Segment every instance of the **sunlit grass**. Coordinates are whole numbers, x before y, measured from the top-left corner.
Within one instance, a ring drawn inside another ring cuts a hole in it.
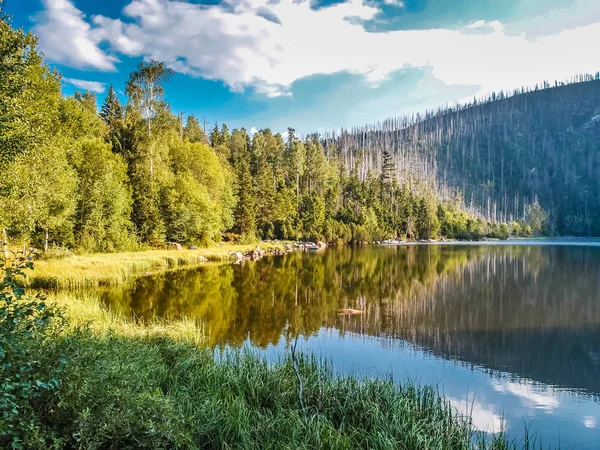
[[[260,244],[242,245],[227,244],[217,245],[197,250],[151,250],[136,252],[131,252],[75,255],[57,259],[46,259],[42,258],[37,261],[35,270],[28,278],[26,282],[27,287],[46,288],[65,288],[70,289],[117,285],[137,276],[154,273],[175,268],[196,266],[204,263],[205,259],[209,261],[224,261],[230,259],[230,252],[247,252],[260,245],[261,249],[268,250],[284,247],[282,243],[267,243],[261,242]]]
[[[153,321],[146,320],[142,323],[122,316],[116,312],[111,311],[102,306],[100,296],[94,292],[79,291],[75,292],[65,291],[58,291],[48,295],[47,301],[63,309],[68,320],[68,328],[65,332],[76,329],[86,329],[93,336],[101,337],[111,334],[126,337],[142,338],[157,337],[171,338],[180,342],[201,346],[206,342],[202,323],[192,319],[167,320],[158,318]]]
[[[48,341],[45,354],[49,358],[64,357],[67,362],[62,378],[61,403],[49,412],[46,420],[58,426],[67,440],[76,435],[80,448],[182,448],[186,449],[223,448],[266,449],[360,449],[364,448],[391,449],[508,449],[514,446],[501,435],[486,441],[434,389],[406,383],[400,385],[388,379],[371,379],[343,376],[335,372],[329,363],[307,355],[299,355],[298,367],[303,386],[303,410],[298,402],[298,383],[289,352],[281,354],[279,361],[269,363],[262,357],[250,351],[231,350],[216,359],[213,351],[204,347],[205,340],[201,324],[189,320],[138,322],[103,309],[97,293],[56,292],[49,295],[48,300],[64,309],[68,324],[58,338]]]

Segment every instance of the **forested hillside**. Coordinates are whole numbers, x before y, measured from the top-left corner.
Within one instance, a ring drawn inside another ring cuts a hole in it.
[[[488,102],[410,120],[389,120],[380,125],[329,136],[297,136],[291,127],[285,137],[265,129],[251,135],[244,129],[229,130],[225,124],[206,127],[193,116],[173,113],[164,90],[173,74],[161,61],[143,61],[124,87],[126,98],[120,99],[111,85],[101,106],[92,92],[79,92],[70,98],[61,95],[61,75],[46,65],[34,35],[14,29],[5,15],[0,22],[0,227],[3,241],[26,242],[41,246],[60,245],[90,251],[114,251],[168,243],[203,244],[224,239],[248,242],[258,239],[317,239],[332,242],[361,242],[391,238],[428,239],[441,237],[473,239],[554,232],[580,234],[600,234],[597,218],[600,210],[600,136],[599,80],[506,97],[502,94]]]
[[[363,178],[369,170],[379,171],[384,165],[384,155],[388,152],[397,160],[397,177],[435,186],[439,196],[446,197],[458,191],[463,192],[467,205],[482,214],[489,221],[509,222],[527,216],[527,206],[538,200],[549,216],[548,224],[550,233],[600,236],[600,74],[579,76],[567,83],[555,82],[552,88],[547,82],[530,90],[522,88],[509,95],[502,92],[481,101],[457,108],[448,108],[420,117],[388,120],[376,125],[345,131],[328,139],[344,160],[346,167],[361,170]]]

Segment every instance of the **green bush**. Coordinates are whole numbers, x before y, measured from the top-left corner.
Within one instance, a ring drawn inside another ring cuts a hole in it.
[[[55,325],[61,318],[60,311],[47,305],[43,296],[39,294],[27,295],[21,285],[26,270],[33,268],[32,256],[17,255],[13,260],[0,260],[2,276],[0,283],[0,447],[13,449],[57,446],[61,442],[46,430],[37,411],[44,411],[55,401],[60,384],[59,379],[48,372],[48,366],[39,361],[40,350],[47,337],[56,331]],[[61,366],[63,359],[54,362],[56,370]]]

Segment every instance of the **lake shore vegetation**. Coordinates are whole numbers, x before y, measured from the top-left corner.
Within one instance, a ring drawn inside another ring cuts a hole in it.
[[[202,337],[195,322],[177,321],[142,325],[112,314],[91,298],[78,305],[72,294],[56,293],[51,300],[39,294],[27,294],[15,281],[33,267],[31,258],[18,258],[4,267],[0,298],[4,315],[0,317],[2,372],[2,415],[0,419],[0,443],[7,448],[154,448],[202,449],[207,448],[426,448],[430,449],[465,448],[513,448],[502,434],[487,438],[479,433],[432,388],[395,383],[388,379],[364,379],[337,375],[331,366],[308,355],[284,354],[278,362],[270,363],[252,352],[233,351],[217,354],[202,346]],[[28,333],[16,333],[17,328]]]
[[[245,254],[259,247],[263,251],[284,251],[286,243],[281,242],[261,242],[257,244],[237,244],[223,243],[192,249],[149,250],[130,252],[75,254],[65,249],[52,249],[42,254],[40,259],[36,259],[36,270],[25,281],[27,287],[69,289],[90,288],[114,286],[143,275],[149,275],[173,269],[190,268],[213,262],[231,262],[237,259],[236,253]]]

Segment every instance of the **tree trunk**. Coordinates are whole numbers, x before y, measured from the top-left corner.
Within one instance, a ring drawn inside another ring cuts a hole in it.
[[[47,251],[48,249],[49,233],[47,227],[45,231],[45,236],[44,251]]]

